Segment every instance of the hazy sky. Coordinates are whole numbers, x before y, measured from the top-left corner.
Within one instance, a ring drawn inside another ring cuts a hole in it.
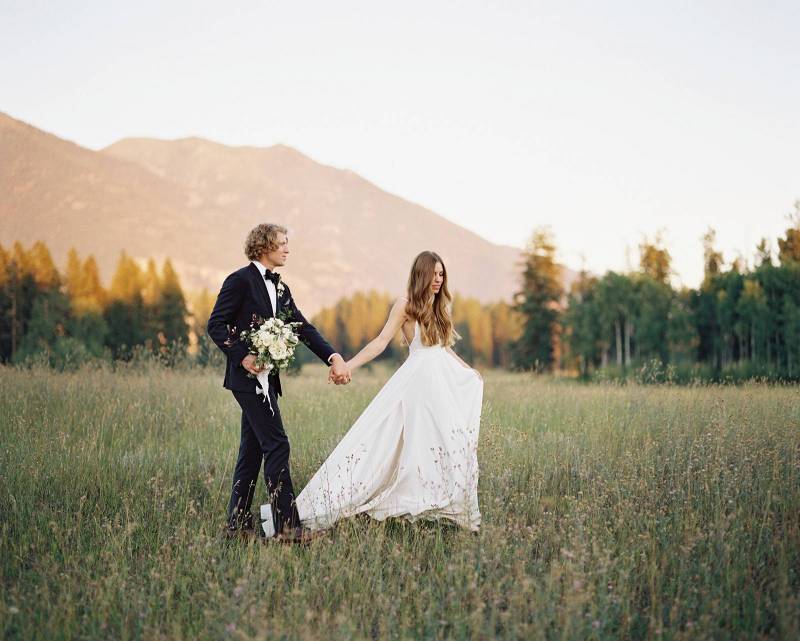
[[[90,148],[100,148],[128,135],[173,138],[196,135],[228,144],[289,144],[323,163],[352,169],[388,191],[421,204],[495,242],[523,246],[535,226],[551,225],[563,262],[599,272],[635,264],[641,236],[663,229],[680,282],[696,286],[703,270],[699,236],[712,225],[727,260],[739,252],[749,258],[761,235],[773,240],[784,231],[800,186],[800,2],[665,2],[293,2],[117,1],[52,2],[0,0],[0,110]]]

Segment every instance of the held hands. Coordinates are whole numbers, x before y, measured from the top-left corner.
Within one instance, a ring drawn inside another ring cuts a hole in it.
[[[328,382],[332,382],[338,385],[347,384],[351,382],[352,375],[350,367],[348,366],[340,355],[337,354],[333,357],[330,369],[329,368]]]
[[[352,374],[350,369],[341,356],[337,355],[333,359],[329,372],[328,381],[333,382],[338,385],[351,383]],[[241,362],[243,368],[254,375],[257,375],[265,369],[256,365],[256,356],[252,354],[248,354]]]

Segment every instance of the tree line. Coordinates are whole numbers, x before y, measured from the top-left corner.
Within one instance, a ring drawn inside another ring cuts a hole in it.
[[[512,346],[519,336],[522,324],[521,317],[510,304],[502,301],[484,305],[475,298],[467,298],[455,294],[452,311],[454,326],[460,337],[454,348],[463,358],[480,366],[509,368],[512,363]],[[342,298],[334,305],[323,309],[313,317],[312,322],[339,352],[346,355],[354,354],[379,334],[385,323],[395,299],[387,293],[371,291],[366,293],[358,292],[349,297]],[[401,361],[408,351],[399,334],[378,359]]]
[[[768,378],[800,381],[800,200],[774,253],[765,238],[756,247],[752,265],[740,257],[727,262],[716,247],[713,229],[703,236],[704,279],[697,288],[673,287],[671,256],[660,235],[640,242],[638,268],[625,272],[609,271],[600,276],[582,270],[566,291],[553,237],[545,227],[534,231],[520,266],[520,289],[511,302],[486,303],[455,295],[452,312],[456,331],[461,337],[454,348],[462,357],[480,367],[572,373],[584,378],[629,378],[649,380]],[[205,325],[215,299],[206,289],[187,299],[171,261],[140,263],[122,252],[108,288],[104,288],[95,258],[70,250],[63,274],[57,269],[46,245],[38,241],[26,250],[18,241],[9,250],[0,246],[0,362],[22,363],[36,358],[61,367],[95,358],[128,360],[137,354],[153,355],[166,364],[186,357],[199,364],[220,363],[221,355],[205,334]],[[385,323],[394,298],[385,292],[357,292],[318,312],[312,320],[338,351],[351,356],[378,334]],[[399,335],[380,358],[400,361],[407,351]],[[307,350],[302,350],[297,364],[315,360]]]
[[[702,238],[704,277],[698,289],[671,286],[671,257],[660,236],[643,240],[639,247],[639,266],[628,274],[610,271],[599,277],[582,270],[568,291],[563,289],[553,236],[546,228],[535,231],[525,254],[522,288],[515,300],[515,308],[524,318],[521,338],[512,347],[515,368],[548,371],[556,369],[575,371],[582,377],[639,376],[661,380],[683,376],[716,380],[754,378],[800,380],[800,201],[797,202],[784,237],[778,239],[776,258],[766,238],[757,245],[751,267],[741,256],[727,263],[715,245],[715,232],[710,229]]]
[[[81,258],[75,249],[69,250],[65,271],[59,272],[46,245],[39,241],[26,250],[18,241],[8,250],[0,246],[0,362],[21,363],[37,358],[60,368],[94,359],[127,360],[136,355],[154,355],[167,364],[186,357],[201,365],[221,362],[221,353],[205,334],[205,326],[215,299],[208,290],[187,296],[169,259],[159,268],[152,258],[144,266],[123,252],[107,289],[103,286],[97,263],[93,256]],[[501,302],[485,306],[474,299],[455,296],[454,317],[456,328],[462,337],[457,348],[464,357],[486,366],[510,367],[511,363],[510,345],[519,332],[520,319],[509,304]],[[379,333],[385,323],[393,301],[389,294],[371,291],[342,298],[333,306],[321,310],[311,320],[342,354],[353,354]],[[399,335],[380,358],[394,361],[403,360],[405,349]],[[315,360],[311,353],[301,348],[297,365]]]
[[[170,261],[165,260],[160,270],[151,258],[144,269],[123,251],[108,289],[103,287],[97,263],[92,255],[82,259],[74,249],[69,250],[64,274],[58,272],[49,250],[43,242],[36,242],[27,250],[18,241],[8,250],[0,247],[0,361],[20,363],[35,358],[43,359],[55,366],[84,362],[92,358],[128,359],[137,348],[169,360],[185,351],[189,336],[189,317],[186,301],[177,275]]]

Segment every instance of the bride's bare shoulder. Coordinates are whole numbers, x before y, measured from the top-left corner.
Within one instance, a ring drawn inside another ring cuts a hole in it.
[[[398,296],[395,301],[393,308],[397,313],[398,315],[402,315],[402,320],[403,324],[407,323],[411,318],[408,313],[408,305],[409,301],[407,297],[403,296]]]
[[[393,324],[396,328],[397,324],[402,325],[406,323],[408,319],[407,311],[407,299],[403,297],[398,297],[392,306],[389,313],[389,320],[386,322]]]

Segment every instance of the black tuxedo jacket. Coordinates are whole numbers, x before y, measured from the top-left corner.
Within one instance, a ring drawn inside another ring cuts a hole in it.
[[[223,283],[207,325],[207,333],[228,358],[223,386],[231,391],[256,393],[256,378],[249,378],[241,362],[249,351],[245,343],[240,340],[240,332],[250,329],[254,315],[267,318],[280,315],[286,321],[303,323],[296,329],[300,340],[315,354],[327,364],[329,357],[336,352],[312,324],[306,320],[293,301],[289,288],[283,282],[283,292],[276,292],[277,310],[273,310],[264,279],[255,265],[251,263],[226,277]],[[278,371],[270,375],[270,384],[278,395],[282,393]]]

